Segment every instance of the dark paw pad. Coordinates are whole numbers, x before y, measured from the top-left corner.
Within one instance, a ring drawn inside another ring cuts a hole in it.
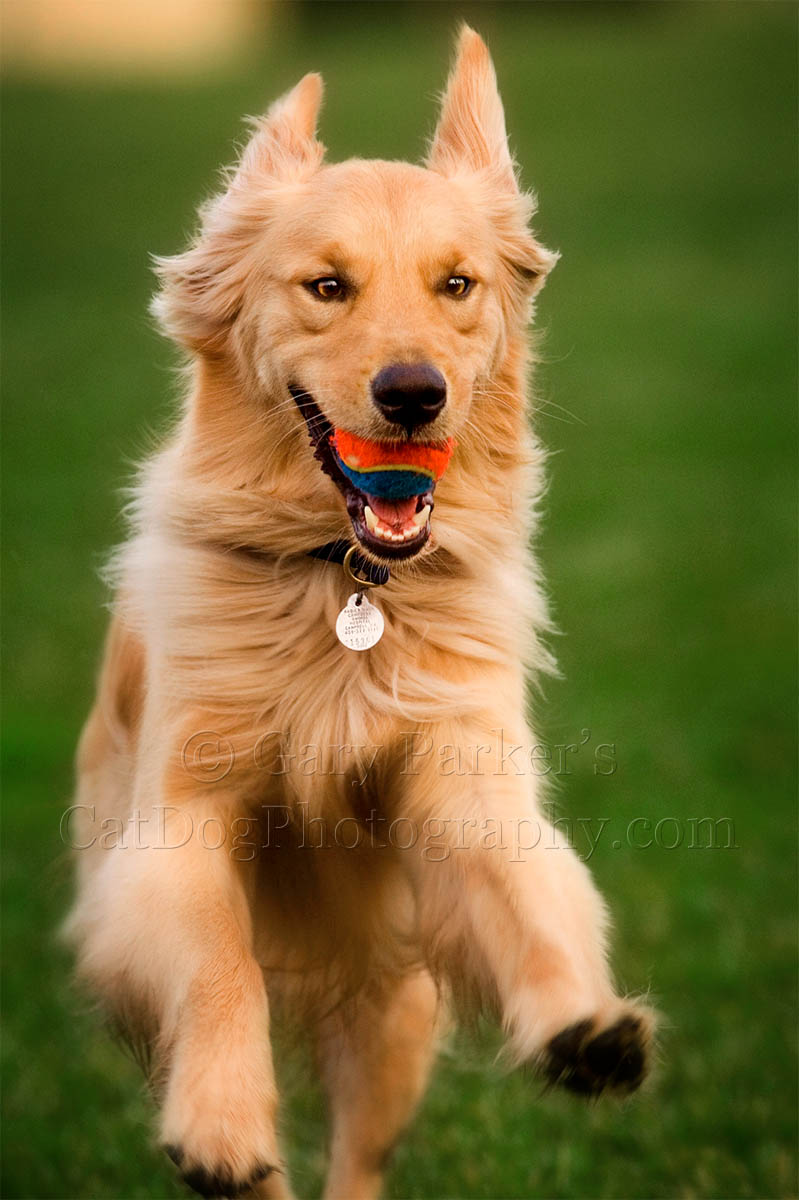
[[[201,1166],[188,1164],[184,1153],[179,1146],[167,1145],[163,1149],[179,1169],[184,1182],[194,1191],[204,1197],[216,1198],[221,1197],[234,1200],[270,1174],[275,1168],[265,1163],[260,1163],[245,1177],[237,1177],[229,1168],[222,1166],[212,1169]]]
[[[552,1039],[546,1048],[543,1059],[543,1070],[548,1081],[585,1096],[597,1096],[607,1089],[622,1092],[631,1092],[640,1085],[646,1072],[648,1032],[644,1023],[638,1016],[627,1015],[608,1028],[596,1034],[594,1021],[587,1020],[568,1027]]]

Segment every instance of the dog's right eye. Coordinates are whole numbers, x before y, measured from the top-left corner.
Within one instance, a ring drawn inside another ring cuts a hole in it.
[[[345,294],[345,287],[342,281],[334,277],[323,277],[312,281],[308,281],[305,286],[315,295],[324,300],[333,300],[342,299]]]
[[[474,282],[471,278],[460,275],[453,275],[448,278],[443,289],[447,296],[460,299],[464,297],[471,291]]]

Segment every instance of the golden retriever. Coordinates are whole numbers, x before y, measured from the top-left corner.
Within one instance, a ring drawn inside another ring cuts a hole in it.
[[[528,675],[548,667],[546,606],[528,546],[542,475],[542,453],[528,427],[526,331],[534,298],[557,259],[529,231],[532,200],[518,186],[490,56],[480,36],[464,26],[425,166],[357,159],[327,166],[314,132],[323,86],[309,73],[258,122],[223,192],[203,207],[199,232],[185,253],[157,261],[161,287],[153,308],[165,332],[191,355],[191,385],[176,430],[141,472],[132,507],[132,533],[113,564],[118,594],[95,706],[82,737],[78,760],[79,895],[68,925],[78,947],[79,969],[127,1036],[144,1048],[161,1107],[159,1138],[189,1185],[204,1195],[290,1195],[276,1130],[278,1104],[269,1034],[270,1012],[282,1011],[312,1040],[330,1111],[329,1200],[365,1200],[378,1194],[388,1155],[424,1091],[445,1002],[490,1011],[501,1021],[514,1059],[583,1094],[635,1089],[645,1072],[653,1020],[645,1006],[617,995],[606,961],[606,915],[586,868],[542,813],[540,779],[524,765],[534,740],[525,716]],[[456,444],[450,464],[434,491],[391,507],[351,483],[330,449],[334,430],[405,450]],[[384,625],[382,638],[365,651],[341,644],[335,626],[347,598]]]

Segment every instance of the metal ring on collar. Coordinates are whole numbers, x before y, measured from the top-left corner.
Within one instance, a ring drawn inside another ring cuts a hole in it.
[[[346,552],[343,562],[343,566],[345,573],[360,589],[380,586],[379,582],[366,578],[362,578],[354,572],[351,563],[353,557],[357,551],[357,547],[353,545]]]

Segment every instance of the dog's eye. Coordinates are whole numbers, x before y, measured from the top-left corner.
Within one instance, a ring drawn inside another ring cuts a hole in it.
[[[334,300],[343,298],[345,294],[345,287],[341,280],[334,277],[324,277],[307,282],[306,287],[314,294],[324,300]]]
[[[462,298],[467,295],[473,285],[474,281],[467,277],[459,275],[453,275],[447,279],[444,290],[448,296],[456,298]]]

